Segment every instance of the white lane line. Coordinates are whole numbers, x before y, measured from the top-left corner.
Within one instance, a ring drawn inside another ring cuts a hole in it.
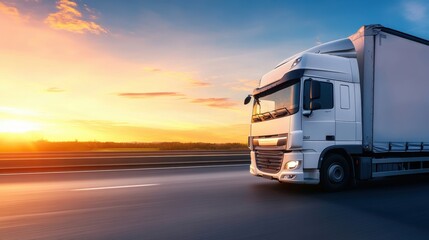
[[[247,153],[245,154],[238,153],[240,154],[216,154],[198,155],[194,154],[180,155],[137,155],[130,156],[126,155],[112,156],[88,156],[72,157],[74,156],[66,157],[45,157],[37,158],[39,157],[25,158],[26,157],[20,158],[6,158],[0,160],[3,160],[14,161],[35,160],[39,161],[40,160],[69,160],[74,159],[72,160],[79,159],[115,159],[122,158],[126,159],[143,158],[170,158],[191,157],[219,157],[240,156],[249,156],[251,155]]]
[[[107,164],[90,164],[68,165],[57,165],[39,166],[38,168],[55,168],[55,167],[59,168],[63,167],[67,168],[78,167],[106,167],[125,166],[123,167],[130,166],[141,166],[162,165],[183,164],[188,164],[195,163],[195,162],[185,161],[187,162],[162,162],[140,163],[129,163]],[[200,161],[196,162],[197,163],[203,164],[208,163],[227,163],[242,162],[246,160],[222,160],[220,161]],[[22,170],[31,169],[37,168],[37,167],[32,166],[34,167],[6,167],[0,168],[0,170],[4,170],[15,169],[17,170],[22,169]]]
[[[157,186],[161,184],[140,184],[138,185],[131,185],[113,186],[101,187],[85,188],[73,189],[70,191],[86,191],[101,190],[116,189],[129,188],[144,187]]]
[[[59,174],[66,174],[81,173],[114,172],[136,171],[141,171],[160,170],[181,169],[187,169],[208,168],[229,167],[237,167],[250,166],[250,162],[249,164],[241,164],[221,165],[199,166],[193,166],[173,167],[169,167],[147,168],[141,168],[123,169],[119,169],[97,170],[93,170],[71,171],[63,171],[41,172],[19,173],[1,173],[0,176],[9,176],[30,175],[38,175]]]

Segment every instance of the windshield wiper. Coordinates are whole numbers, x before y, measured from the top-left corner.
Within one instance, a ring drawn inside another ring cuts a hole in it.
[[[273,111],[275,116],[275,117],[279,117],[287,115],[290,115],[291,114],[289,110],[285,107],[281,108],[280,108]]]
[[[262,114],[262,117],[264,120],[273,119],[276,117],[270,113],[272,112],[266,112]]]
[[[285,107],[284,107],[271,111],[259,114],[252,115],[253,122],[265,121],[266,120],[278,118],[284,116],[289,115],[291,114],[289,110]]]

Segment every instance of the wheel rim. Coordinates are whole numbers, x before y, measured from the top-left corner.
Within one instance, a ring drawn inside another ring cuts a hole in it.
[[[341,182],[344,178],[345,172],[344,173],[344,168],[340,165],[336,163],[334,163],[330,165],[328,169],[328,176],[330,181],[336,183],[337,183]]]

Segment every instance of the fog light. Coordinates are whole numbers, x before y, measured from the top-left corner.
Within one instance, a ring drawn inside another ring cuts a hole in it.
[[[288,175],[283,175],[282,178],[288,180],[292,180],[296,178],[296,175],[292,174],[286,174]]]
[[[297,176],[295,175],[287,175],[287,178],[289,179],[293,179]]]
[[[299,167],[300,163],[300,161],[290,161],[286,163],[286,169],[289,170],[293,170]]]

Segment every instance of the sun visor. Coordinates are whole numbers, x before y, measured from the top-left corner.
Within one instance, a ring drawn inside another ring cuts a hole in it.
[[[285,73],[282,78],[263,87],[257,88],[253,91],[253,95],[257,95],[268,90],[287,82],[291,80],[298,79],[302,77],[304,73],[305,69],[298,69]]]

